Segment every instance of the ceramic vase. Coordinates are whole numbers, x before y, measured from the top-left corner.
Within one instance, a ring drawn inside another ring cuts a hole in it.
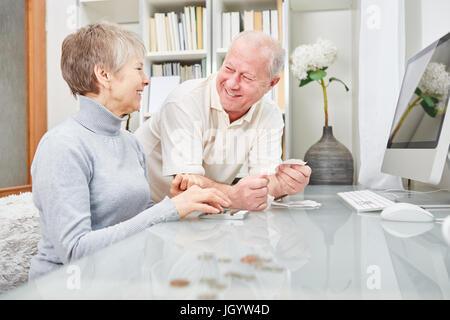
[[[310,180],[310,184],[315,185],[353,185],[354,167],[352,155],[348,149],[333,136],[332,126],[323,126],[323,134],[320,140],[309,148],[305,155],[304,160],[307,161],[312,170]]]

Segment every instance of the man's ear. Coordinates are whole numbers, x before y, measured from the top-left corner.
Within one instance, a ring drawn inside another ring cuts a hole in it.
[[[106,71],[104,67],[99,65],[95,65],[94,68],[94,73],[96,77],[98,83],[101,87],[108,88],[110,87],[111,75],[108,71]]]
[[[281,77],[277,76],[275,77],[271,80],[270,85],[272,88],[279,82],[280,78]]]

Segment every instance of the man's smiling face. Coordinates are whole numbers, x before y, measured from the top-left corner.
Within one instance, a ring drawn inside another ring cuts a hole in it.
[[[270,62],[270,51],[266,48],[257,48],[248,44],[239,38],[230,49],[218,73],[216,84],[217,91],[220,98],[220,103],[229,116],[231,122],[246,114],[250,107],[259,100],[272,88],[268,65]]]

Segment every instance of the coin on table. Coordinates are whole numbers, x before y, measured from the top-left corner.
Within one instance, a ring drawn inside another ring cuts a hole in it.
[[[252,275],[247,275],[235,272],[227,272],[225,275],[225,277],[228,277],[241,280],[249,281],[254,279],[255,277]]]
[[[214,258],[214,255],[209,253],[203,253],[205,254],[200,254],[198,257],[199,260],[210,260]]]
[[[278,272],[282,272],[285,270],[281,267],[272,267],[272,270],[270,271]]]
[[[189,281],[185,279],[175,279],[170,281],[170,285],[176,287],[183,287],[189,285]]]
[[[254,263],[260,261],[260,258],[256,255],[248,255],[244,257],[242,257],[240,261],[244,263]]]
[[[204,294],[200,294],[197,298],[200,300],[213,300],[217,299],[217,296],[214,294],[210,293],[206,293]]]
[[[217,281],[213,278],[201,278],[200,281],[202,283],[214,283]]]

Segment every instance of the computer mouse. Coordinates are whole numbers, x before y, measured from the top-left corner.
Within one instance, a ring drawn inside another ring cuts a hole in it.
[[[395,221],[414,222],[429,222],[434,221],[434,216],[429,212],[417,205],[406,203],[396,203],[390,206],[389,206],[382,210],[380,217],[385,220]]]
[[[430,222],[424,222],[420,223],[410,222],[402,222],[400,223],[397,221],[382,220],[381,225],[386,232],[396,237],[403,238],[409,238],[417,236],[427,232],[433,229],[436,223]]]

